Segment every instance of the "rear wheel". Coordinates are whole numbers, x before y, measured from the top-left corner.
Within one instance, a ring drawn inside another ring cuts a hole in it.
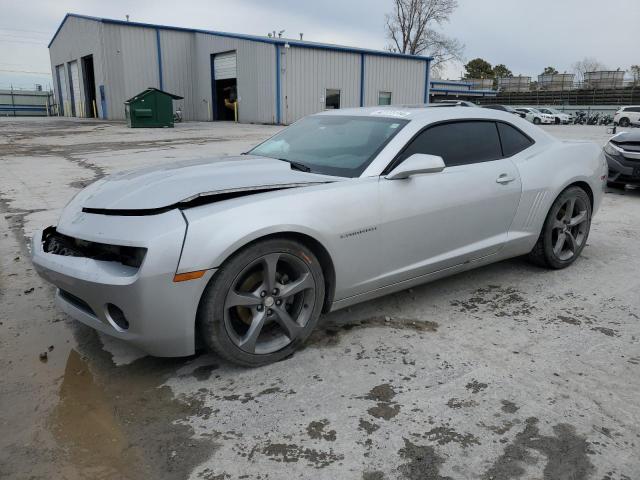
[[[569,187],[555,200],[548,214],[538,241],[529,255],[530,260],[541,266],[556,269],[564,268],[572,264],[581,253],[586,243],[590,229],[592,211],[589,196],[581,187]]]
[[[204,340],[209,347],[225,359],[241,365],[253,367],[275,362],[292,354],[308,337],[318,321],[324,298],[324,280],[321,267],[315,255],[305,246],[297,242],[284,239],[272,239],[255,243],[240,251],[224,263],[204,292],[198,314],[198,320]]]
[[[630,123],[629,119],[625,117],[626,118],[621,118],[619,121],[619,125],[622,127],[627,127],[631,124]]]

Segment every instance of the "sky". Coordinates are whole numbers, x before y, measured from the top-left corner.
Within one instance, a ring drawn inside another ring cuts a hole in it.
[[[391,10],[393,0],[226,0],[66,0],[0,0],[0,87],[32,88],[37,82],[47,88],[51,85],[50,65],[47,45],[65,14],[69,12],[124,20],[127,13],[132,21],[262,35],[274,30],[285,30],[284,36],[295,38],[303,31],[305,40],[333,43],[383,50],[388,43],[384,35],[385,14]],[[443,33],[457,38],[465,44],[464,59],[483,58],[493,64],[504,63],[515,74],[537,76],[547,66],[552,66],[561,72],[572,71],[571,64],[585,57],[594,57],[610,69],[627,69],[633,64],[640,64],[640,51],[637,33],[640,22],[640,0],[458,0],[459,6],[448,22],[440,27]],[[463,63],[450,63],[441,76],[452,79],[460,78],[463,72]]]

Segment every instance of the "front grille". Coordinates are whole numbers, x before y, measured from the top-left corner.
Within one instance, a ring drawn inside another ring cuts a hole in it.
[[[47,253],[66,256],[89,258],[96,260],[118,262],[124,265],[136,268],[140,267],[146,253],[146,248],[104,244],[100,243],[87,241],[67,236],[59,233],[55,227],[49,227],[44,230],[42,238],[43,250]]]
[[[633,141],[621,142],[617,142],[611,139],[611,143],[615,145],[617,147],[625,151],[625,152],[634,153],[640,153],[640,142]]]
[[[70,293],[64,290],[60,289],[58,294],[64,299],[86,313],[91,315],[96,316],[94,311],[85,301]]]

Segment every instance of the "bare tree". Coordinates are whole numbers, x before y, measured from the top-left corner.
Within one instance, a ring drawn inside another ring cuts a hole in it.
[[[572,67],[577,76],[578,81],[584,81],[584,75],[586,72],[602,70],[606,69],[605,65],[593,57],[586,57],[581,60],[574,63]]]
[[[433,28],[447,22],[458,5],[457,0],[393,0],[394,5],[393,12],[386,15],[386,28],[387,36],[390,41],[389,50],[414,55],[427,55],[433,57],[432,69],[437,72],[442,69],[445,63],[452,60],[461,60],[464,46],[459,40],[447,36]]]

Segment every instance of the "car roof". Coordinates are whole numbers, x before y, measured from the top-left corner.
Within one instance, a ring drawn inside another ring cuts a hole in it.
[[[347,108],[323,111],[314,115],[368,116],[372,117],[395,118],[409,120],[419,120],[429,123],[449,119],[462,119],[467,118],[492,119],[503,120],[507,119],[511,120],[512,114],[507,114],[503,111],[480,108],[471,108],[462,106],[447,104],[434,104],[432,105],[400,105],[382,106],[358,108]]]

